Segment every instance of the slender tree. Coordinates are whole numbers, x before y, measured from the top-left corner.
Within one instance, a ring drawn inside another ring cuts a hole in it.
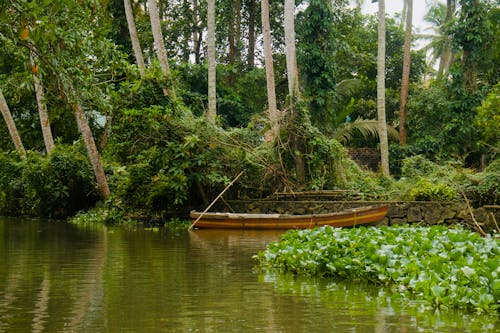
[[[217,113],[216,106],[216,75],[215,32],[215,0],[208,0],[207,5],[207,23],[208,29],[207,36],[207,40],[208,82],[208,109],[207,118],[211,121],[215,121]]]
[[[109,197],[110,193],[101,159],[96,145],[89,125],[83,109],[79,102],[73,101],[72,106],[75,116],[79,130],[82,135],[90,162],[92,166],[98,187],[100,193],[102,198],[105,199]],[[72,89],[73,97],[76,101],[76,95]]]
[[[6,101],[3,94],[2,90],[0,88],[0,110],[7,125],[8,130],[10,134],[15,147],[17,151],[22,158],[26,158],[26,152],[22,143],[21,138],[11,114],[10,110]]]
[[[293,112],[294,106],[294,100],[299,98],[298,71],[297,67],[295,37],[295,0],[285,0],[284,7],[284,23],[286,58],[288,85],[291,108]]]
[[[164,95],[170,95],[171,99],[176,99],[170,68],[168,62],[162,34],[161,29],[160,17],[156,0],[147,0],[151,25],[154,41],[156,51],[159,62],[164,76],[169,86],[169,90],[164,89]]]
[[[199,5],[198,0],[192,0],[192,20],[193,28],[192,33],[193,47],[193,51],[196,65],[200,63],[201,44],[202,38],[202,34],[200,30],[200,24]]]
[[[257,15],[256,10],[256,0],[247,0],[248,14],[248,46],[247,63],[247,67],[251,69],[255,66],[255,41],[256,37],[255,32],[256,19]]]
[[[406,106],[408,97],[411,56],[412,25],[413,5],[413,0],[405,0],[405,6],[407,10],[406,15],[406,20],[405,37],[404,44],[403,67],[401,86],[400,101],[400,108],[399,112],[400,118],[400,131],[399,140],[401,145],[406,144],[407,140],[406,117]]]
[[[379,133],[381,157],[381,170],[384,175],[389,176],[389,161],[388,142],[387,129],[385,105],[385,61],[386,35],[385,12],[385,0],[378,0],[379,5],[378,14],[378,42],[377,65],[377,110],[379,125]]]
[[[35,57],[32,51],[30,49],[30,58],[34,80],[34,84],[37,103],[42,133],[46,150],[49,155],[55,147],[46,106],[45,101],[43,84],[39,78],[38,67],[34,59]]]
[[[129,0],[124,0],[124,5],[127,22],[132,45],[137,65],[138,65],[141,77],[145,77],[145,65],[139,40],[134,19],[132,7]]]
[[[274,69],[273,63],[269,16],[269,0],[262,0],[261,7],[261,13],[263,37],[264,55],[266,71],[268,105],[271,128],[271,135],[273,139],[278,134],[279,128],[279,117],[277,108],[275,88]]]

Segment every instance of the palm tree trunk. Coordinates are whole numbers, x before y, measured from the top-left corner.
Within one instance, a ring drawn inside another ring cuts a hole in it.
[[[388,144],[387,129],[385,105],[385,54],[386,42],[385,9],[385,0],[378,0],[379,5],[378,16],[378,43],[377,66],[377,109],[379,125],[379,133],[381,157],[381,170],[383,175],[389,176],[389,161]]]
[[[208,107],[207,118],[211,121],[215,121],[217,113],[216,108],[216,67],[215,40],[215,0],[208,0],[207,9],[207,23],[208,29],[207,36],[208,80]]]
[[[248,24],[248,46],[247,65],[249,69],[255,68],[255,35],[256,13],[256,4],[255,0],[250,0],[248,4],[249,17]]]
[[[164,94],[169,95],[172,99],[176,100],[175,91],[172,82],[172,78],[170,68],[167,59],[166,52],[163,40],[163,36],[161,30],[161,26],[158,8],[156,0],[148,0],[147,3],[148,3],[151,26],[154,40],[155,47],[157,55],[162,71],[162,73],[166,80],[169,86],[169,90],[164,89]]]
[[[140,44],[139,39],[137,32],[133,14],[133,11],[129,0],[124,0],[124,5],[127,22],[133,49],[137,65],[138,65],[141,77],[143,78],[145,75],[145,65]]]
[[[46,106],[44,99],[44,90],[43,85],[39,78],[38,73],[38,68],[35,63],[32,51],[30,49],[30,58],[34,79],[34,83],[37,103],[40,121],[42,133],[47,154],[50,154],[55,147],[50,125],[48,114]]]
[[[87,119],[83,110],[81,106],[78,102],[73,102],[73,108],[78,126],[84,140],[90,162],[92,166],[98,187],[102,198],[105,199],[109,197],[110,191],[108,186],[100,156],[98,151]]]
[[[406,106],[408,97],[409,83],[409,79],[411,60],[411,50],[412,28],[412,20],[413,0],[405,0],[405,4],[407,9],[406,18],[406,25],[404,46],[403,65],[402,81],[401,85],[400,104],[400,132],[399,139],[401,145],[405,145],[407,142],[406,115]]]
[[[201,35],[202,35],[200,31],[199,30],[199,7],[198,0],[192,0],[193,12],[192,18],[193,24],[192,40],[193,44],[193,51],[194,55],[195,63],[198,64],[200,63]]]
[[[279,119],[277,107],[275,88],[274,71],[273,64],[270,29],[269,12],[269,0],[262,0],[261,7],[262,25],[263,37],[264,55],[266,70],[267,93],[269,114],[271,127],[271,139],[274,139],[278,133],[279,129]]]
[[[297,115],[295,111],[295,103],[300,97],[298,79],[298,73],[296,57],[295,34],[295,25],[294,21],[295,9],[295,0],[285,0],[284,7],[284,26],[285,38],[286,58],[288,82],[290,104],[290,120],[293,124],[297,119]],[[295,169],[297,181],[301,184],[303,184],[305,180],[305,162],[303,156],[303,148],[302,139],[298,133],[293,133],[289,133],[292,151],[295,164]]]
[[[110,193],[101,159],[94,140],[89,124],[84,111],[81,105],[78,101],[77,94],[72,84],[70,82],[66,92],[66,97],[68,101],[73,109],[78,127],[84,141],[90,163],[91,163],[98,188],[102,198],[105,199],[109,198]]]
[[[0,110],[7,125],[8,129],[15,147],[21,158],[26,159],[26,152],[23,145],[18,131],[6,101],[3,94],[2,90],[0,90]]]
[[[298,73],[296,57],[295,36],[295,25],[294,21],[295,7],[295,0],[285,0],[284,15],[284,24],[286,56],[288,83],[290,102],[292,113],[294,109],[294,103],[295,99],[299,98]]]

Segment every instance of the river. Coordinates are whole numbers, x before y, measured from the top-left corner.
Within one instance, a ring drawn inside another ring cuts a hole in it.
[[[252,256],[279,237],[279,232],[249,231],[180,230],[133,227],[112,228],[94,225],[78,226],[62,222],[22,219],[0,218],[0,332],[288,332],[500,332],[499,316],[486,316],[457,311],[432,311],[418,304],[405,302],[385,290],[353,283],[299,278],[270,272],[260,272],[253,267]]]

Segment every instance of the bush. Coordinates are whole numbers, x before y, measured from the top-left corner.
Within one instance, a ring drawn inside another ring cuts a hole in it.
[[[9,216],[18,215],[21,210],[24,192],[21,178],[24,162],[19,157],[18,153],[12,152],[14,153],[0,153],[0,214]]]
[[[7,215],[24,215],[40,217],[64,218],[74,214],[78,211],[89,207],[96,203],[99,198],[91,166],[85,154],[80,151],[80,147],[59,145],[48,157],[42,157],[33,152],[29,152],[26,160],[20,160],[16,157],[10,157],[5,154],[1,155],[0,183],[3,187],[0,191],[0,213]]]
[[[456,190],[448,184],[440,182],[433,182],[427,179],[420,179],[415,185],[409,192],[411,200],[422,201],[447,201],[454,200],[458,198],[458,194]]]

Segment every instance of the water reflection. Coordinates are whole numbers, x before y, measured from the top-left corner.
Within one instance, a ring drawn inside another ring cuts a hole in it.
[[[12,220],[0,219],[0,282],[0,332],[287,332],[456,332],[460,331],[495,332],[500,328],[498,318],[451,312],[434,313],[420,308],[418,304],[407,304],[383,290],[363,286],[322,280],[300,279],[292,276],[254,270],[251,256],[279,238],[280,232],[196,230],[192,232],[161,230],[126,229],[111,229],[93,226],[85,227],[42,221]]]

